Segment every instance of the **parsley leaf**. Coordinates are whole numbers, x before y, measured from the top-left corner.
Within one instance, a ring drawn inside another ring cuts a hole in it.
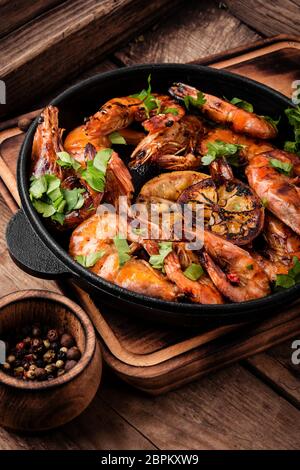
[[[52,220],[62,224],[64,223],[65,215],[73,210],[80,209],[84,203],[84,199],[82,195],[86,190],[83,188],[75,188],[71,190],[63,189],[61,187],[61,180],[52,174],[47,174],[38,178],[34,177],[31,178],[31,183],[29,191],[31,201],[37,212],[46,218],[51,217]]]
[[[143,89],[141,92],[130,96],[141,100],[145,109],[146,115],[149,119],[150,115],[150,112],[155,109],[161,106],[160,102],[153,94],[152,96],[151,78],[151,74],[149,74],[147,81],[148,82],[148,86],[147,90]]]
[[[113,152],[113,149],[103,149],[98,151],[94,159],[87,162],[86,168],[81,171],[81,175],[84,180],[88,183],[91,188],[98,192],[103,192],[105,188],[105,178],[107,166],[109,160]]]
[[[230,100],[230,103],[251,113],[253,113],[253,105],[250,103],[246,101],[236,97],[235,97]]]
[[[109,135],[109,138],[112,144],[125,145],[127,145],[127,143],[125,139],[119,132],[115,131]]]
[[[253,270],[254,267],[253,264],[250,264],[246,265],[247,270]]]
[[[153,255],[150,256],[149,261],[153,268],[157,269],[162,270],[164,266],[164,260],[167,255],[172,251],[172,242],[160,242],[158,243],[159,247],[159,254]]]
[[[33,205],[39,214],[40,213],[43,217],[47,218],[50,217],[55,214],[56,210],[53,205],[49,204],[46,203],[40,200],[34,200],[32,201]]]
[[[186,95],[184,98],[184,103],[187,109],[189,109],[190,104],[196,107],[199,107],[205,104],[206,100],[204,94],[200,91],[198,91],[197,96],[197,98],[195,98],[189,95]]]
[[[92,267],[96,264],[98,260],[102,258],[105,253],[105,250],[101,250],[101,251],[93,253],[89,253],[88,255],[80,255],[75,257],[75,260],[84,267],[88,268]]]
[[[202,276],[204,272],[202,266],[198,264],[192,263],[186,268],[186,269],[183,274],[189,279],[195,281],[196,281]]]
[[[72,210],[76,210],[80,209],[83,205],[84,203],[84,199],[82,195],[85,191],[85,189],[81,188],[75,188],[71,190],[63,190],[63,196],[66,203],[67,211],[67,212],[71,212]]]
[[[294,286],[295,285],[300,282],[300,263],[298,257],[294,256],[293,259],[293,264],[292,268],[288,271],[288,274],[278,274],[276,278],[275,288],[276,287],[285,288],[289,288]]]
[[[119,265],[122,266],[130,259],[130,249],[128,243],[126,239],[120,237],[120,235],[117,235],[113,240],[116,248],[118,252],[119,260]]]
[[[292,172],[293,168],[293,164],[288,162],[284,162],[280,160],[276,159],[271,159],[270,162],[271,166],[275,168],[278,172],[282,173],[288,176],[290,176]]]
[[[72,168],[76,171],[80,169],[81,167],[80,163],[75,160],[68,152],[64,151],[60,152],[57,152],[57,156],[60,158],[57,160],[57,164],[65,168]]]
[[[165,108],[162,112],[162,114],[172,114],[176,116],[179,114],[177,109],[175,108],[171,108],[172,107],[168,108]]]
[[[296,106],[298,107],[289,108],[285,110],[285,113],[288,119],[289,123],[293,128],[295,138],[295,142],[289,141],[285,142],[284,149],[285,150],[300,155],[300,105]]]
[[[207,143],[207,153],[203,156],[201,160],[203,165],[208,165],[218,157],[224,157],[222,156],[231,157],[236,156],[241,149],[246,147],[243,145],[235,144],[231,144],[224,142],[220,140],[215,140],[217,141]]]

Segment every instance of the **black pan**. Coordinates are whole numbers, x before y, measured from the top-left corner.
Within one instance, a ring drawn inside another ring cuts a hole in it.
[[[37,124],[36,119],[28,131],[20,153],[17,172],[18,186],[23,208],[11,220],[7,229],[7,242],[10,253],[15,262],[25,271],[40,278],[57,278],[68,277],[81,285],[88,291],[98,294],[101,301],[124,311],[134,313],[150,322],[158,320],[171,324],[194,325],[202,325],[208,321],[220,323],[239,322],[262,317],[289,304],[299,296],[300,285],[258,300],[232,304],[218,305],[202,305],[186,303],[172,303],[141,295],[119,287],[98,277],[73,261],[64,248],[68,245],[61,234],[55,236],[48,231],[44,223],[32,206],[28,195],[30,163],[33,138]],[[60,126],[68,131],[83,122],[84,117],[91,115],[107,100],[116,96],[132,94],[141,90],[147,82],[147,77],[151,73],[153,90],[165,93],[170,85],[175,81],[180,81],[197,87],[209,93],[230,99],[235,96],[247,100],[253,104],[257,113],[274,117],[284,114],[284,109],[291,105],[290,101],[279,93],[256,82],[237,75],[203,66],[172,64],[146,65],[125,68],[92,77],[68,89],[50,103],[59,107]],[[287,123],[283,116],[278,144],[287,137]]]

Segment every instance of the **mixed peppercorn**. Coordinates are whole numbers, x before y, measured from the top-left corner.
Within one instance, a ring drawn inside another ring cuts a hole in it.
[[[47,380],[51,380],[62,375],[73,368],[81,358],[81,353],[79,349],[76,345],[73,336],[63,330],[46,327],[42,327],[39,323],[31,326],[22,328],[13,338],[9,338],[6,342],[7,346],[6,362],[0,366],[4,372],[21,380],[35,380],[40,381]]]

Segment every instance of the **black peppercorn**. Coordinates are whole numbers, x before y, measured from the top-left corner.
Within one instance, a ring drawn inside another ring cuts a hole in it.
[[[67,356],[65,355],[67,354],[61,351],[60,350],[57,354],[57,359],[59,360],[63,360],[63,361],[65,360]]]
[[[7,360],[4,364],[0,366],[6,373],[21,380],[28,381],[34,381],[51,380],[62,375],[76,366],[81,357],[81,353],[72,335],[66,332],[61,328],[53,328],[35,323],[29,327],[25,327],[21,330],[10,334],[6,339]]]
[[[59,349],[59,345],[58,342],[55,341],[51,343],[51,349],[55,351],[56,353]]]
[[[74,346],[70,348],[67,353],[67,359],[69,360],[73,360],[78,361],[81,357],[81,353],[78,347]]]
[[[35,363],[38,369],[39,368],[43,368],[44,365],[44,361],[41,359],[37,359],[35,362]]]
[[[47,336],[47,337],[51,343],[52,342],[57,341],[58,337],[58,335],[57,330],[53,329],[52,329],[48,331]]]

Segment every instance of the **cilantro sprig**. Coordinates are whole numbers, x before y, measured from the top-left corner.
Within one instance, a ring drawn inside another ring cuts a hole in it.
[[[197,281],[204,273],[202,266],[198,264],[192,263],[185,269],[186,270],[182,273],[189,279],[195,281]]]
[[[84,180],[88,183],[91,188],[98,192],[103,192],[105,188],[105,179],[107,167],[109,161],[114,150],[107,148],[101,150],[97,152],[94,159],[87,162],[87,165],[85,169],[81,170],[81,175]]]
[[[84,267],[87,268],[93,267],[97,262],[100,259],[104,256],[105,252],[105,250],[102,250],[97,252],[86,254],[88,255],[79,255],[75,257],[75,260]]]
[[[86,191],[82,188],[75,188],[71,190],[61,188],[61,180],[52,174],[47,174],[40,177],[32,177],[29,192],[30,198],[35,209],[45,218],[49,218],[63,225],[66,214],[79,209],[84,205],[84,198],[82,194]]]
[[[299,257],[294,256],[293,259],[293,264],[292,268],[288,271],[288,274],[278,274],[276,278],[275,287],[278,288],[289,288],[294,286],[298,283],[300,282],[300,262],[298,258]]]
[[[127,143],[125,139],[119,132],[115,131],[116,132],[112,132],[109,136],[110,141],[112,144],[123,145],[127,145]]]
[[[160,242],[158,243],[159,247],[159,254],[151,255],[149,259],[149,262],[153,268],[160,270],[163,270],[164,266],[164,260],[167,255],[172,251],[172,242]]]
[[[130,95],[131,97],[136,98],[142,101],[145,111],[147,118],[150,118],[150,112],[158,108],[158,112],[160,110],[160,106],[161,106],[160,102],[152,93],[151,79],[151,75],[150,73],[147,79],[148,87],[149,88],[145,89],[144,89],[140,92],[136,94]]]
[[[113,240],[118,253],[119,261],[119,265],[122,266],[131,258],[130,253],[130,248],[126,239],[122,238],[120,234],[118,234]]]
[[[203,165],[208,165],[213,162],[216,158],[221,157],[225,157],[229,158],[238,156],[238,153],[246,146],[238,144],[232,144],[219,140],[215,140],[217,141],[207,143],[207,153],[203,156],[201,160]],[[235,160],[231,160],[232,164],[236,165],[239,163]]]
[[[59,158],[57,160],[57,164],[64,168],[71,168],[75,170],[76,171],[78,171],[81,167],[80,163],[75,160],[68,152],[64,151],[60,152],[56,152],[58,153],[56,154]]]
[[[254,109],[252,104],[248,102],[237,97],[235,97],[230,100],[230,103],[234,105],[251,113],[253,113],[253,111]]]
[[[285,174],[287,176],[291,176],[293,169],[293,164],[289,162],[284,162],[280,160],[276,159],[270,159],[270,165],[275,168],[278,172]]]
[[[293,141],[286,141],[284,145],[284,149],[289,152],[295,153],[299,155],[300,155],[300,105],[297,106],[292,108],[292,107],[289,108],[285,110],[285,113],[288,119],[289,123],[293,129],[295,140]]]
[[[197,98],[195,98],[189,95],[184,96],[184,103],[187,109],[189,110],[190,106],[191,105],[195,107],[201,107],[206,101],[206,99],[204,95],[201,91],[198,91],[197,96]]]

